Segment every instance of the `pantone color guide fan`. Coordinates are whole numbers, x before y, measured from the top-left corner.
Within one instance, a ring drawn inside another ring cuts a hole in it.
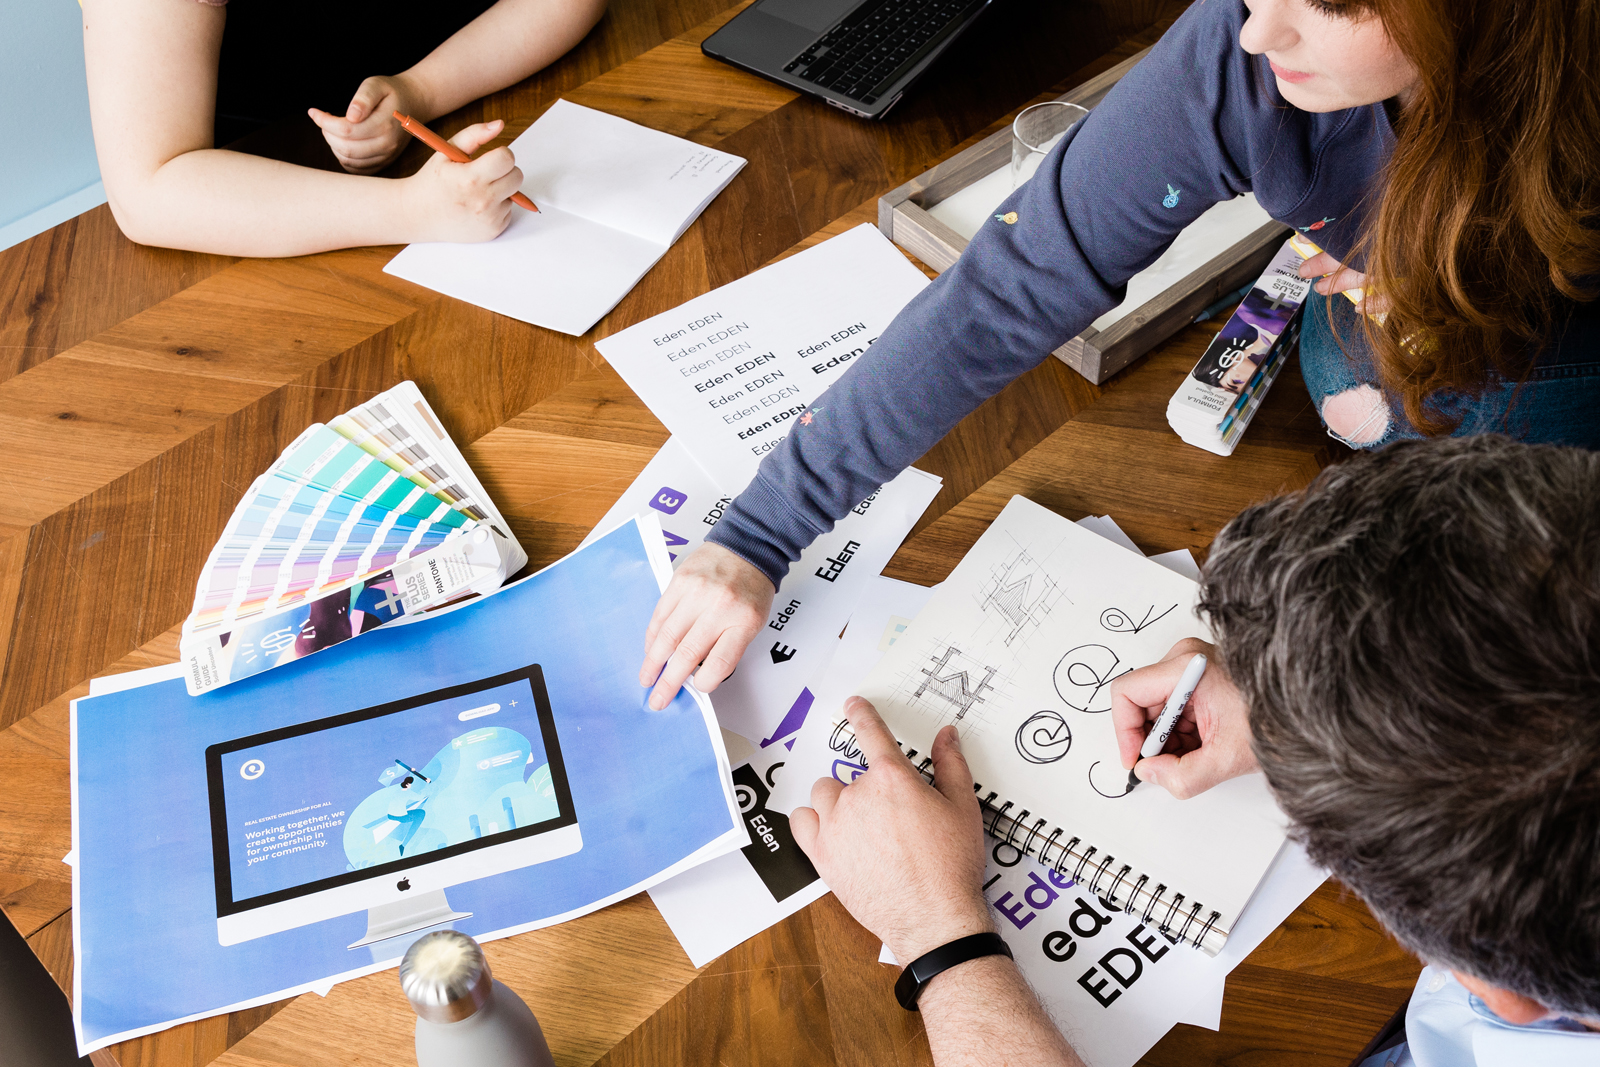
[[[189,692],[194,695],[319,651],[376,627],[469,595],[490,593],[527,562],[526,555],[416,386],[407,380],[329,422],[306,429],[246,491],[199,577],[193,610],[183,626],[181,649]]]

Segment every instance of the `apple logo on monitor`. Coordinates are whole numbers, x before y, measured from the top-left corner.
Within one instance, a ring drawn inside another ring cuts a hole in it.
[[[409,890],[411,887],[409,878],[402,878],[397,884],[397,890],[404,892]]]

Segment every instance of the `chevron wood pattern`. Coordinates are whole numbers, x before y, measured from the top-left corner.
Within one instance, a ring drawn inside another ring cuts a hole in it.
[[[288,260],[240,260],[132,246],[101,207],[0,255],[0,447],[14,472],[0,507],[0,867],[0,906],[65,988],[71,977],[67,704],[94,676],[171,661],[199,568],[245,486],[301,429],[407,377],[421,386],[539,566],[571,550],[668,436],[592,347],[599,338],[875,216],[875,198],[1004,123],[1026,102],[1068,88],[1152,42],[1183,7],[1181,0],[1013,0],[959,45],[938,75],[883,124],[864,124],[702,57],[698,43],[733,14],[724,0],[614,0],[605,21],[570,55],[537,76],[440,120],[443,132],[499,116],[514,137],[560,96],[750,158],[748,168],[590,336],[573,339],[502,318],[381,274],[395,248],[359,249]],[[898,1010],[874,941],[829,896],[696,973],[644,896],[572,923],[488,946],[495,970],[534,1005],[561,1064],[928,1064],[918,1018]],[[1099,388],[1049,359],[971,416],[920,462],[946,485],[887,573],[926,584],[943,578],[1012,494],[1022,493],[1069,516],[1111,512],[1147,551],[1204,547],[1239,506],[1306,481],[1335,456],[1295,375],[1283,377],[1230,461],[1183,446],[1164,424],[1164,403],[1211,335],[1196,325]],[[1220,1034],[1181,1025],[1146,1056],[1146,1064],[1344,1064],[1404,998],[1419,966],[1384,936],[1360,902],[1326,885],[1232,976]],[[97,1053],[99,1067],[409,1063],[410,1019],[390,972],[282,1003],[179,1027]],[[334,165],[310,125],[267,129],[243,147],[314,166]],[[393,169],[408,174],[426,155],[413,146]]]

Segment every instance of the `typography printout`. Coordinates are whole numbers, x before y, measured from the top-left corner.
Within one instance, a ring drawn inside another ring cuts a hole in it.
[[[818,538],[790,569],[776,595],[767,623],[747,648],[735,672],[714,691],[714,702],[719,722],[764,749],[792,738],[814,699],[806,686],[830,655],[864,588],[872,583],[940,489],[941,479],[910,467],[860,503],[828,533]],[[743,485],[723,490],[675,437],[668,441],[597,525],[584,545],[636,514],[658,517],[673,568],[700,546]]]
[[[598,350],[721,486],[742,487],[752,478],[762,457],[776,447],[821,393],[863,354],[905,305],[928,284],[926,277],[871,225],[865,224],[595,343]]]

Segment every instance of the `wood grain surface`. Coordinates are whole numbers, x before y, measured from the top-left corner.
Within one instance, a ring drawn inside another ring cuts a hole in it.
[[[134,246],[101,207],[0,255],[0,443],[12,472],[0,513],[0,908],[67,990],[72,970],[67,705],[94,676],[171,661],[201,565],[245,487],[299,431],[409,377],[422,388],[539,567],[571,550],[666,439],[666,431],[595,351],[592,342],[860,222],[874,222],[876,198],[999,128],[1023,105],[1074,86],[1151,43],[1182,9],[1180,0],[1006,0],[885,123],[867,124],[702,57],[698,42],[732,16],[724,0],[618,0],[581,46],[546,71],[438,122],[441,132],[500,116],[514,137],[560,96],[747,157],[750,165],[590,336],[571,338],[512,321],[381,274],[395,248],[349,250],[291,260],[240,260]],[[696,973],[643,895],[571,923],[488,945],[494,968],[538,1012],[559,1064],[928,1064],[919,1018],[897,1008],[875,941],[828,896]],[[919,462],[946,485],[887,572],[922,584],[942,579],[1014,492],[1071,516],[1110,512],[1147,551],[1204,547],[1240,505],[1304,483],[1335,457],[1295,373],[1283,376],[1231,460],[1186,447],[1165,427],[1164,404],[1216,327],[1185,331],[1099,388],[1050,358],[974,413]],[[1146,1056],[1147,1064],[1343,1065],[1405,997],[1419,966],[1383,935],[1361,903],[1330,885],[1318,892],[1230,978],[1220,1034],[1180,1025]],[[391,971],[286,1002],[184,1025],[102,1051],[96,1067],[409,1063],[411,1022]],[[319,167],[334,164],[309,123],[269,128],[242,147]],[[413,145],[391,172],[409,174],[427,154]]]

